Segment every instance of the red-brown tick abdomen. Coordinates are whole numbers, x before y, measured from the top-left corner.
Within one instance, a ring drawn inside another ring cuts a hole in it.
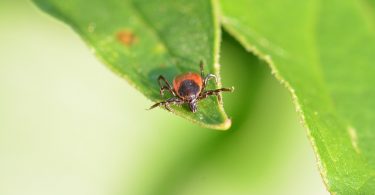
[[[190,73],[186,73],[176,76],[173,81],[173,85],[175,92],[176,90],[177,95],[183,98],[188,99],[192,97],[197,97],[199,94],[202,88],[203,82],[202,78],[199,74],[188,72]]]

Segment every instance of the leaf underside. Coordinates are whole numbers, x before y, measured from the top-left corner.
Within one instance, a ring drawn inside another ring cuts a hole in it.
[[[112,0],[108,1],[94,0],[67,0],[63,1],[57,0],[34,0],[35,4],[43,10],[70,25],[86,42],[103,62],[113,71],[124,78],[148,98],[154,102],[165,100],[168,96],[162,98],[159,93],[158,76],[163,75],[171,82],[176,75],[187,72],[199,72],[199,62],[204,60],[206,73],[219,74],[218,57],[219,38],[220,34],[216,11],[211,1],[204,1],[194,2],[187,0],[168,0],[158,1],[138,0],[134,1],[128,0]],[[202,126],[217,129],[228,129],[231,123],[216,98],[212,97],[199,102],[197,114],[190,112],[186,106],[178,107],[172,106],[174,113]],[[212,89],[220,87],[221,83],[215,84],[211,83],[208,87]],[[150,107],[151,103],[144,108]]]

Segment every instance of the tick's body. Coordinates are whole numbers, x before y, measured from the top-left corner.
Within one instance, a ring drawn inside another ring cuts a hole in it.
[[[199,74],[195,73],[189,73],[182,74],[176,77],[173,81],[173,88],[179,97],[185,100],[193,99],[199,96],[200,93],[202,88],[203,82],[202,78]]]
[[[203,65],[201,62],[200,66],[201,70],[201,74],[191,72],[182,74],[175,77],[173,81],[173,88],[169,83],[161,74],[158,79],[160,87],[160,93],[162,96],[165,90],[169,91],[174,97],[170,98],[165,101],[154,104],[150,109],[154,108],[158,106],[164,106],[167,110],[171,111],[169,104],[175,104],[180,105],[184,103],[188,104],[191,111],[196,113],[197,106],[197,102],[211,95],[216,95],[221,103],[221,92],[226,91],[230,92],[234,89],[222,88],[213,90],[209,90],[205,91],[205,88],[209,79],[214,78],[217,83],[216,75],[210,74],[204,77]],[[162,81],[164,81],[164,86],[162,82]]]

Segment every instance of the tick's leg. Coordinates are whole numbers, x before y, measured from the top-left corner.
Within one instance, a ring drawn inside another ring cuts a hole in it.
[[[204,67],[203,69],[204,64],[203,61],[200,61],[200,67],[201,73],[201,77],[204,78],[202,89],[202,91],[204,91],[206,86],[207,86],[208,81],[213,78],[214,78],[216,83],[218,82],[217,79],[216,75],[212,74],[208,74],[206,77],[204,73]]]
[[[163,106],[169,111],[171,112],[172,111],[169,105],[171,104],[176,105],[180,105],[184,103],[181,99],[174,97],[170,98],[168,100],[156,103],[149,108],[148,110],[150,110],[156,107]]]
[[[218,82],[217,79],[216,75],[212,74],[209,74],[205,77],[201,77],[204,78],[202,89],[202,91],[204,91],[206,87],[209,80],[211,79],[215,79],[216,84]]]
[[[173,97],[167,100],[166,101],[165,105],[164,106],[168,111],[172,112],[172,109],[170,107],[171,104],[176,105],[182,104],[183,102],[182,100],[176,97]]]
[[[164,95],[164,91],[169,91],[173,96],[177,96],[176,95],[172,87],[166,78],[161,75],[158,77],[158,81],[160,88],[160,95],[164,96],[162,95]],[[162,82],[162,80],[164,82],[164,86]]]
[[[169,111],[171,111],[171,109],[170,109],[168,101],[163,101],[161,102],[155,103],[155,104],[151,106],[148,110],[154,109],[154,108],[163,106]]]
[[[234,88],[233,87],[231,88],[223,88],[212,90],[210,90],[202,92],[198,98],[200,100],[207,98],[209,96],[213,95],[217,96],[219,102],[222,103],[221,92],[233,92]]]
[[[204,72],[204,64],[202,60],[200,61],[200,65],[201,77],[204,78],[205,77]]]

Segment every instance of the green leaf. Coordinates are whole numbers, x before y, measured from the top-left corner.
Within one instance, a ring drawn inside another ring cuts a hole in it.
[[[253,52],[266,61],[270,66],[274,75],[292,94],[296,108],[308,130],[308,134],[315,151],[322,176],[330,192],[334,194],[372,194],[375,190],[375,67],[375,14],[372,2],[349,0],[311,0],[307,1],[285,0],[281,1],[275,0],[268,1],[258,0],[240,0],[235,3],[230,0],[221,0],[224,26],[246,49]]]
[[[97,0],[33,0],[41,9],[70,25],[87,43],[101,60],[111,69],[124,78],[153,102],[165,100],[160,96],[157,77],[162,74],[171,82],[174,76],[189,71],[199,72],[199,63],[202,59],[205,63],[205,71],[219,75],[218,56],[219,38],[220,34],[216,11],[211,1],[204,1],[194,2],[187,0],[150,1],[146,0],[111,0],[107,1]],[[197,113],[192,113],[185,107],[172,107],[175,114],[206,127],[217,129],[228,129],[231,124],[224,111],[222,105],[218,104],[217,99],[213,97],[199,102]],[[221,83],[208,85],[211,88],[220,87]],[[151,104],[142,108],[148,108]]]

